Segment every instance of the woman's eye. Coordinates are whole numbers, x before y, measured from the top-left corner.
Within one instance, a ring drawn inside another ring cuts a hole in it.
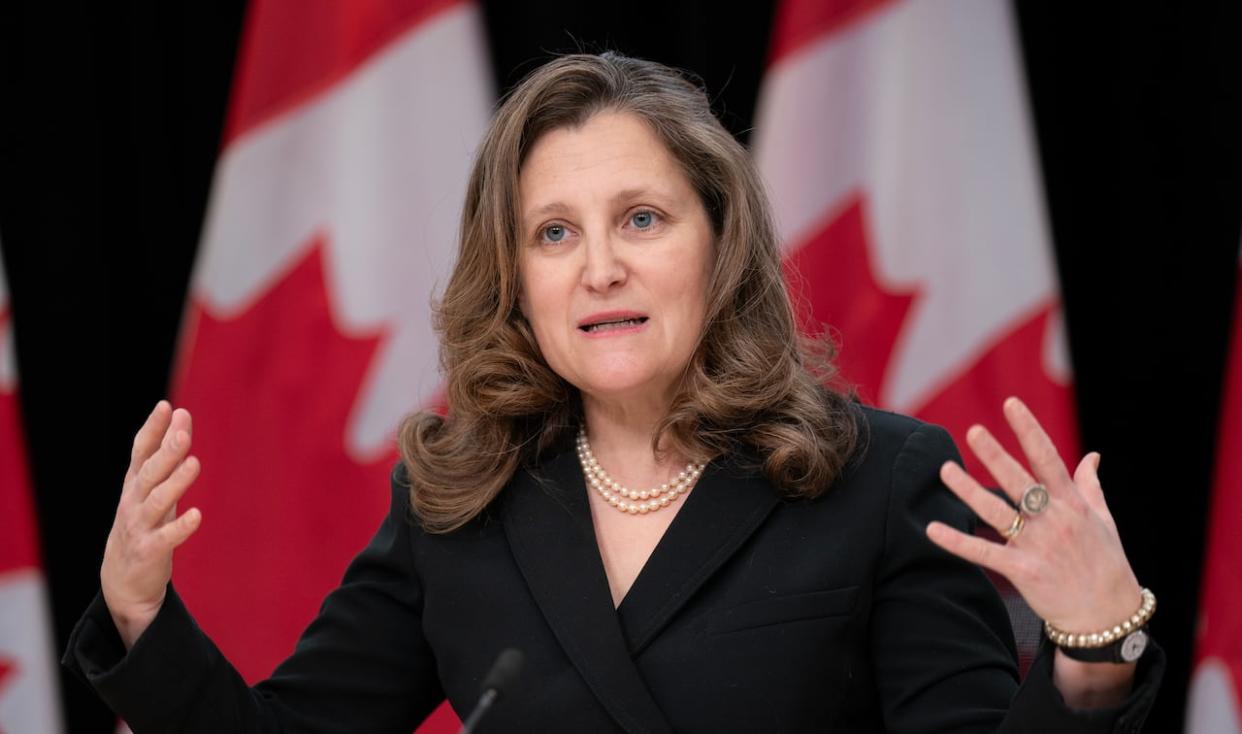
[[[543,237],[546,241],[553,242],[559,242],[563,240],[566,235],[566,230],[564,226],[560,225],[551,225],[543,229]]]
[[[631,221],[638,229],[646,229],[652,226],[655,222],[656,215],[652,212],[648,211],[635,212],[631,217]]]

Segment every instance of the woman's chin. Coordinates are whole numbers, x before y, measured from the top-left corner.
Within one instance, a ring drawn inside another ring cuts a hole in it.
[[[607,403],[626,402],[645,402],[659,400],[668,395],[668,386],[664,380],[660,380],[650,373],[636,374],[631,371],[619,370],[615,371],[602,371],[591,375],[578,386],[587,398]]]

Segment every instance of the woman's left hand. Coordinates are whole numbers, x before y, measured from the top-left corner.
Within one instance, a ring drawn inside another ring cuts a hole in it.
[[[1004,544],[969,535],[937,521],[927,527],[928,538],[946,550],[1006,577],[1038,616],[1064,631],[1087,634],[1115,626],[1135,613],[1141,602],[1141,589],[1127,560],[1115,524],[1105,502],[1098,475],[1099,454],[1094,452],[1081,459],[1072,478],[1056,449],[1031,412],[1019,399],[1011,397],[1003,405],[1005,416],[1018,439],[1034,476],[1001,446],[987,429],[976,424],[966,434],[968,444],[1016,506],[1026,490],[1039,482],[1049,494],[1046,507],[1036,514],[1022,512],[1023,526]],[[984,487],[955,462],[946,462],[939,471],[943,482],[982,519],[1002,534],[1015,522],[1016,510]]]

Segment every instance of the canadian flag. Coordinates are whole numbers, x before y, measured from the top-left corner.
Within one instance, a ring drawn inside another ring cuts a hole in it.
[[[404,413],[433,401],[439,387],[437,340],[432,329],[431,302],[451,269],[471,155],[482,137],[495,99],[480,12],[475,3],[449,0],[365,0],[343,3],[255,0],[248,9],[222,149],[181,337],[173,402],[192,411],[195,453],[202,460],[203,472],[186,501],[203,509],[202,529],[177,552],[174,581],[196,619],[245,678],[253,684],[291,652],[298,636],[387,512],[389,473],[395,460],[394,432]],[[433,731],[452,725],[446,708],[427,726]]]
[[[786,0],[780,4],[755,126],[754,151],[771,195],[792,286],[808,330],[827,324],[839,342],[841,371],[869,401],[946,426],[962,446],[966,429],[976,421],[992,428],[1011,452],[1023,456],[1000,411],[1004,398],[1016,393],[1030,405],[1064,456],[1077,459],[1078,444],[1067,346],[1011,4],[986,0]],[[1039,634],[1034,618],[1000,579],[1013,615],[1025,666]],[[967,468],[983,479],[989,475],[967,455]]]
[[[1242,524],[1242,264],[1240,260],[1235,302],[1231,348],[1227,364],[1224,398],[1218,435],[1216,476],[1202,586],[1201,609],[1195,665],[1189,694],[1187,734],[1242,734],[1242,610]]]
[[[44,575],[41,566],[35,515],[27,475],[24,443],[21,436],[17,388],[17,377],[12,322],[4,270],[0,262],[0,621],[0,734],[42,734],[62,731],[54,651]]]

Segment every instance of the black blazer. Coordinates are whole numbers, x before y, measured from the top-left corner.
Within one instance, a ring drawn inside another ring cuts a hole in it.
[[[521,648],[527,661],[520,679],[485,719],[479,732],[1015,732],[1138,731],[1153,699],[1163,663],[1158,647],[1143,658],[1134,692],[1122,707],[1083,714],[1067,710],[1051,682],[1048,648],[1019,688],[1011,628],[998,593],[980,570],[937,549],[923,531],[933,517],[967,529],[973,516],[938,480],[938,466],[958,454],[945,430],[896,414],[865,408],[867,447],[829,491],[814,501],[783,501],[763,478],[727,457],[709,465],[624,599],[615,611],[593,531],[582,474],[570,444],[533,469],[519,471],[488,512],[458,531],[444,535],[424,534],[410,518],[403,471],[393,472],[391,512],[304,633],[294,652],[268,679],[250,689],[195,624],[172,589],[162,611],[127,656],[98,596],[72,633],[65,659],[137,732],[410,732],[446,695],[461,716],[474,706],[482,679],[503,647]]]

